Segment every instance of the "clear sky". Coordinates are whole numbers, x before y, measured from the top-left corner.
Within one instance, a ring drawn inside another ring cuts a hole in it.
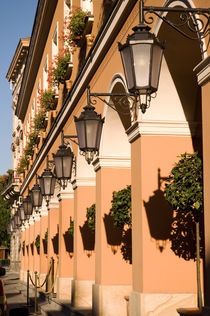
[[[12,92],[6,77],[6,75],[13,57],[20,38],[29,37],[31,36],[32,29],[36,11],[38,0],[10,0],[8,1],[0,0],[0,37],[1,41],[0,50],[0,175],[3,175],[7,170],[12,168],[12,153],[11,149],[12,137]]]

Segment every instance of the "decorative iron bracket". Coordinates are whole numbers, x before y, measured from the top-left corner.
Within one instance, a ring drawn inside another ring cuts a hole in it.
[[[141,96],[138,92],[134,94],[126,93],[100,93],[90,92],[90,86],[88,86],[87,89],[87,100],[88,104],[95,105],[97,104],[97,100],[94,99],[98,99],[106,104],[114,110],[119,113],[133,117],[134,120],[137,120],[138,114],[138,109],[140,109],[144,114],[149,106],[151,100],[151,96],[146,96],[147,100],[143,100],[146,102],[142,102],[141,97]],[[106,100],[106,97],[111,97],[115,105],[115,106]],[[124,107],[125,109],[128,104],[129,101],[129,111],[126,112],[123,108]],[[120,106],[116,108],[117,104],[118,105]],[[122,110],[119,109],[121,108]]]
[[[196,8],[166,7],[144,6],[144,0],[139,0],[139,19],[140,23],[153,24],[154,20],[153,16],[147,16],[153,14],[155,15],[185,37],[192,40],[197,40],[200,42],[202,53],[206,52],[208,48],[210,41],[210,8]],[[181,23],[175,23],[171,21],[165,16],[160,13],[170,13],[168,12],[180,13],[179,18]],[[202,40],[206,37],[209,37],[205,51],[203,48],[203,44]],[[191,35],[188,34],[182,29],[185,25],[191,33]]]

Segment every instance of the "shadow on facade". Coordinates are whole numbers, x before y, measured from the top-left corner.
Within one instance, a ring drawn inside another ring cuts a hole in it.
[[[92,232],[88,225],[88,223],[89,222],[85,221],[83,226],[79,226],[82,239],[84,251],[86,252],[88,257],[90,257],[92,254],[95,248],[95,232]]]

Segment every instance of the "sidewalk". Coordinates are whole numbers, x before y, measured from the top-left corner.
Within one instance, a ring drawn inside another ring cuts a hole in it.
[[[19,273],[6,269],[6,275],[1,278],[4,280],[5,292],[7,299],[7,315],[9,315],[9,311],[14,308],[23,307],[27,306],[26,305],[26,298],[20,291],[18,287],[19,287]]]
[[[92,314],[91,309],[81,308],[75,308],[70,305],[69,301],[60,301],[55,298],[50,299],[43,295],[39,295],[38,306],[40,311],[39,315],[48,316],[91,316]],[[9,316],[9,311],[13,308],[22,307],[26,306],[26,284],[19,280],[19,274],[13,271],[7,270],[6,274],[3,278],[5,286],[5,291],[7,299],[7,304],[8,306],[7,311],[7,315]],[[31,301],[33,304],[34,291],[30,288],[30,295]],[[30,309],[30,313],[34,313],[34,308],[33,305]]]

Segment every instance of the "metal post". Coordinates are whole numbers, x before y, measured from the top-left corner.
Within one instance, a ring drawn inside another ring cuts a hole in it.
[[[37,277],[37,271],[35,271],[35,290],[34,305],[34,311],[36,315],[38,310],[37,309],[37,282],[38,284],[37,280],[38,282]]]
[[[54,282],[54,263],[55,261],[53,257],[51,258],[52,262],[51,276],[51,280],[52,292],[52,298],[54,295],[54,284],[53,286]]]
[[[27,270],[27,306],[31,305],[30,304],[29,291],[29,270]]]

